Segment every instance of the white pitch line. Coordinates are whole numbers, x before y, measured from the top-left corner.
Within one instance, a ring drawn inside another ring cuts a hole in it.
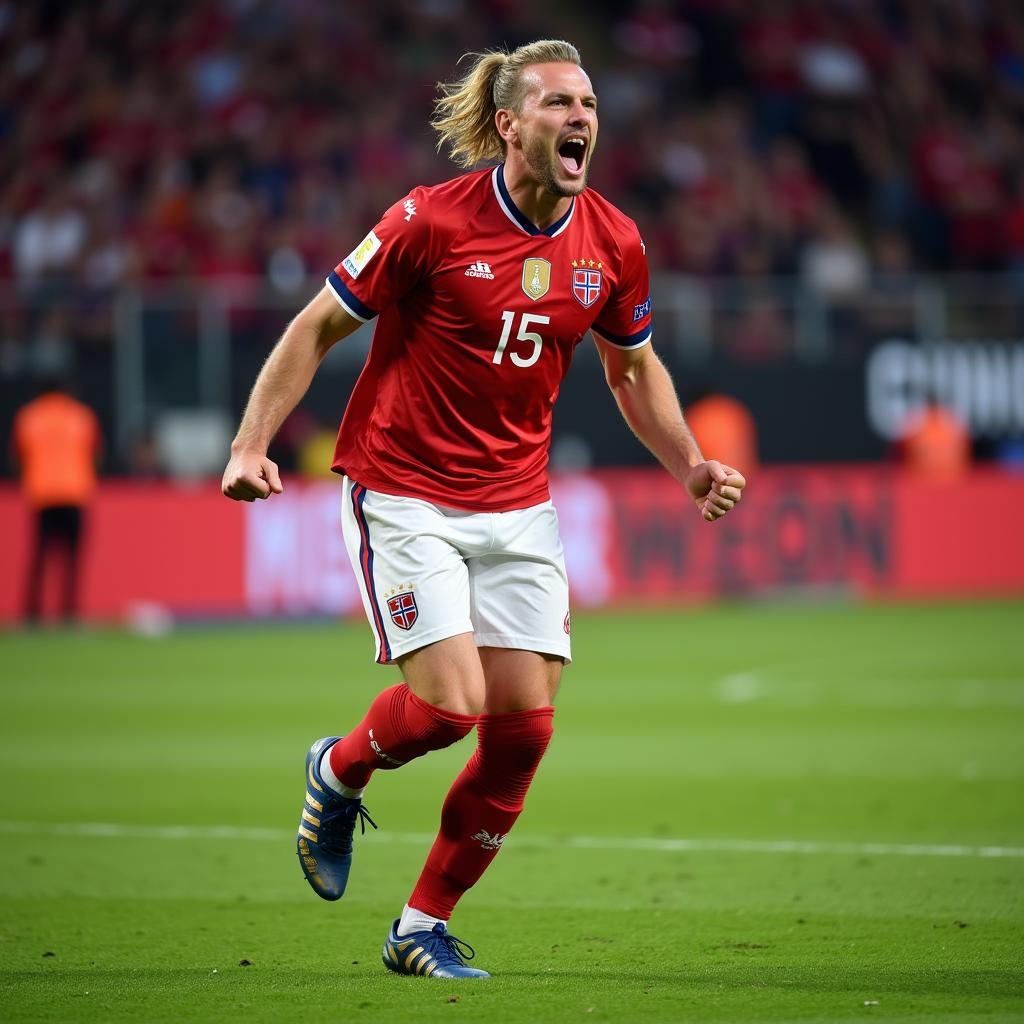
[[[1024,859],[1024,847],[982,846],[955,844],[922,844],[831,842],[788,840],[695,839],[643,837],[560,837],[525,834],[514,838],[510,846],[550,849],[629,850],[644,852],[693,852],[718,853],[987,858]],[[71,823],[49,823],[0,820],[0,834],[67,836],[91,838],[133,838],[163,840],[218,840],[272,842],[286,842],[295,836],[291,831],[273,828],[184,825],[154,826],[93,822]],[[435,838],[429,833],[385,833],[367,835],[372,843],[425,845]]]

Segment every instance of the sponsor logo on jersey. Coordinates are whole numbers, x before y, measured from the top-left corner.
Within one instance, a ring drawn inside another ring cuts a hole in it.
[[[642,319],[650,313],[651,309],[651,300],[649,296],[642,304],[634,305],[633,316],[633,322],[635,323]]]
[[[496,833],[493,835],[482,829],[471,837],[472,839],[480,842],[482,848],[488,850],[499,850],[507,837],[508,833],[504,834]]]
[[[571,635],[571,618],[570,611],[567,611],[564,618],[563,624],[563,628],[566,635]]]
[[[397,594],[387,599],[387,603],[392,620],[396,626],[404,630],[410,629],[418,619],[418,610],[414,593],[406,591]]]
[[[523,291],[531,300],[536,301],[542,297],[548,292],[550,285],[551,264],[547,260],[540,258],[529,258],[524,261],[521,285]]]
[[[415,202],[411,199],[407,199],[403,204],[403,208],[406,212],[406,215],[404,219],[407,222],[411,221],[412,216],[416,216],[417,212]]]
[[[491,280],[495,278],[490,266],[486,261],[476,261],[469,266],[465,272],[465,276],[473,278],[481,278]]]
[[[601,293],[603,279],[602,262],[591,259],[572,260],[573,271],[572,280],[572,292],[574,296],[584,307],[588,307],[598,300]]]
[[[357,278],[367,264],[380,248],[382,243],[373,230],[361,242],[341,263],[353,279]]]

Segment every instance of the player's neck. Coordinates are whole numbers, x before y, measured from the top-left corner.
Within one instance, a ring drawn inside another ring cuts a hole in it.
[[[538,228],[543,230],[556,222],[568,212],[572,202],[572,197],[561,197],[553,195],[545,186],[538,182],[530,175],[525,167],[521,168],[510,167],[507,160],[502,169],[503,180],[510,197],[519,211]]]

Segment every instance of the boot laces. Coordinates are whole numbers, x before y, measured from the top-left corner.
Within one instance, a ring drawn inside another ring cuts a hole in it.
[[[475,958],[475,951],[472,946],[447,932],[446,926],[440,922],[434,925],[432,932],[437,938],[440,949],[434,954],[436,959],[442,962],[455,963],[460,966],[465,966],[465,961]]]
[[[375,830],[379,828],[360,800],[350,800],[339,796],[336,808],[329,810],[325,809],[321,816],[321,838],[318,845],[327,853],[344,856],[352,852],[352,841],[356,820],[360,823],[361,834],[365,834],[367,822]]]

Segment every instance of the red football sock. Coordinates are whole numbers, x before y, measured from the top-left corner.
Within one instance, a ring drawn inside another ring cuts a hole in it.
[[[409,906],[446,922],[462,894],[476,883],[491,862],[523,808],[524,798],[552,735],[553,706],[505,714],[481,715],[478,722],[478,748],[451,788],[442,807],[440,831],[409,902]]]
[[[355,789],[364,787],[375,769],[394,769],[428,752],[449,746],[467,734],[477,721],[477,716],[457,714],[432,706],[415,695],[404,682],[385,690],[373,701],[364,719],[330,750],[330,766],[335,775],[345,786]]]

